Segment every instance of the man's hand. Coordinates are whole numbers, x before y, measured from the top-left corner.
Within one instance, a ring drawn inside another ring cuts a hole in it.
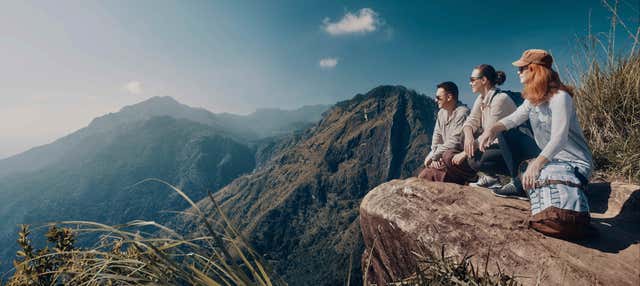
[[[431,157],[430,156],[426,156],[428,157],[425,157],[424,164],[425,167],[429,167],[432,161]]]
[[[452,161],[452,163],[456,165],[460,165],[467,157],[467,156],[465,152],[461,152],[453,156]]]
[[[441,169],[445,167],[444,161],[443,163],[442,160],[437,160],[439,161],[432,161],[430,165],[431,168],[437,169]]]

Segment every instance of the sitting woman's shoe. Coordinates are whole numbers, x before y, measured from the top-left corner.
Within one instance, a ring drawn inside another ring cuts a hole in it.
[[[529,198],[525,191],[517,188],[512,179],[512,181],[502,187],[502,188],[498,189],[494,189],[493,192],[495,196],[507,198],[511,198],[523,200],[529,200]]]
[[[469,186],[475,187],[479,187],[493,189],[498,189],[502,187],[502,186],[497,178],[492,176],[484,175],[479,177],[478,181],[473,183],[469,183]]]

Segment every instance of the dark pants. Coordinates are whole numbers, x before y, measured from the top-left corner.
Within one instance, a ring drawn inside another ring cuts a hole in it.
[[[517,127],[502,133],[498,135],[499,145],[502,152],[502,156],[507,167],[509,176],[512,177],[515,185],[518,189],[522,189],[521,183],[518,177],[518,168],[521,163],[529,159],[537,157],[541,151],[536,143],[532,133],[529,121]]]
[[[487,148],[484,153],[478,150],[474,151],[474,156],[467,158],[467,163],[469,167],[477,172],[482,172],[488,175],[493,176],[498,174],[505,175],[509,175],[509,170],[503,158],[502,151],[498,144],[493,144]]]
[[[452,157],[462,151],[456,150],[448,150],[443,154],[442,159],[445,165],[445,167],[441,169],[436,169],[427,167],[422,170],[418,176],[420,178],[432,181],[443,182],[449,182],[463,185],[472,178],[474,178],[476,172],[472,169],[467,166],[463,163],[464,166],[454,165],[452,162]]]
[[[494,176],[498,174],[512,177],[518,190],[523,188],[518,177],[518,167],[523,161],[537,157],[541,152],[534,139],[529,122],[527,122],[513,129],[498,134],[498,139],[499,143],[491,145],[485,152],[476,151],[473,157],[467,159],[468,166],[473,170],[485,173],[490,176]]]

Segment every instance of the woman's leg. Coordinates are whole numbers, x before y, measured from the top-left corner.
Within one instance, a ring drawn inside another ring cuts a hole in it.
[[[497,144],[493,144],[484,152],[476,151],[473,157],[467,159],[468,166],[477,172],[482,172],[488,175],[493,176],[497,174],[505,175],[509,175],[509,171],[502,156],[502,152]]]
[[[522,185],[518,178],[518,166],[525,161],[537,157],[541,151],[532,135],[530,126],[528,120],[526,123],[516,128],[503,132],[498,135],[499,146],[507,168],[515,186],[518,191],[522,191]]]

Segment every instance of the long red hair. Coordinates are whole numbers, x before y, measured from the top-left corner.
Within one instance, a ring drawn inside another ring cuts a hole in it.
[[[527,99],[532,105],[538,105],[549,100],[551,96],[560,90],[566,91],[572,98],[574,94],[573,87],[564,85],[561,81],[557,72],[542,65],[531,63],[527,68],[530,75],[530,80],[524,85],[523,92],[523,98]]]

